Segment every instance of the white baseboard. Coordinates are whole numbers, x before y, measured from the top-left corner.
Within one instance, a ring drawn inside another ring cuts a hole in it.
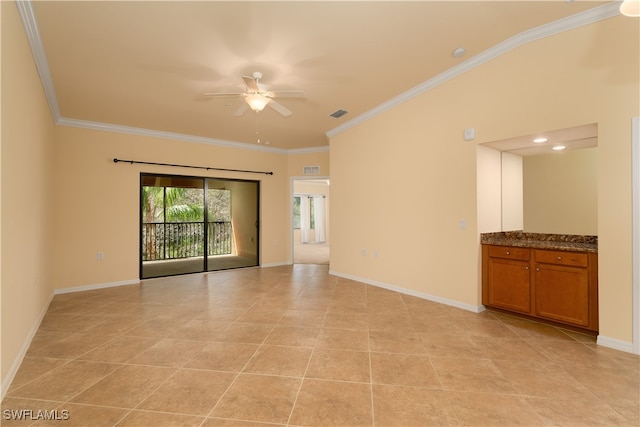
[[[52,292],[36,320],[29,331],[23,343],[6,376],[0,387],[0,400],[4,399],[5,395],[9,388],[27,352],[34,337],[37,332],[44,317],[54,297],[54,293]]]
[[[597,340],[597,345],[629,353],[633,353],[633,342],[623,341],[618,339],[607,337],[602,335],[598,335]]]
[[[292,265],[292,262],[278,262],[274,263],[269,263],[261,264],[260,267],[263,268],[275,267]]]
[[[449,299],[428,294],[380,282],[360,277],[350,275],[330,270],[329,273],[336,276],[365,283],[371,285],[398,292],[404,294],[439,303],[472,312],[477,313],[483,312],[486,308],[482,305],[472,305]]]
[[[75,287],[55,289],[54,294],[57,295],[78,292],[93,290],[115,287],[123,286],[128,285],[135,285],[140,284],[140,280],[136,279],[121,281],[98,284],[88,285]]]

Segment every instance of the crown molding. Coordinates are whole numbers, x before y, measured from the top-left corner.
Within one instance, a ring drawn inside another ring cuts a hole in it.
[[[360,115],[325,133],[330,138],[409,100],[439,86],[444,83],[521,46],[531,42],[619,15],[619,2],[615,1],[533,28],[518,34],[480,53],[434,77],[414,87]]]
[[[225,140],[175,133],[89,121],[62,117],[57,99],[49,67],[31,0],[16,0],[15,2],[22,20],[31,49],[34,60],[54,121],[57,125],[112,132],[182,141],[207,144],[231,148],[250,150],[283,154],[309,153],[327,151],[329,147],[316,147],[290,150]]]
[[[65,118],[63,117],[56,121],[56,124],[64,126],[119,133],[142,136],[180,141],[213,145],[224,147],[275,153],[283,154],[287,154],[289,150],[261,145],[244,143],[190,135],[126,126],[97,122]]]
[[[16,0],[15,2],[23,23],[32,52],[37,71],[40,77],[49,106],[55,122],[61,118],[61,115],[54,88],[53,82],[43,46],[34,12],[30,0]]]
[[[287,152],[289,154],[304,154],[313,153],[326,152],[330,151],[330,147],[328,146],[319,146],[315,147],[301,148],[292,149],[288,149]]]
[[[566,31],[619,15],[619,3],[615,1],[529,30],[518,34],[498,44],[397,96],[325,133],[330,138],[342,132],[428,91],[484,63],[494,59],[522,45]],[[297,154],[323,152],[329,151],[329,147],[316,147],[296,149],[284,149],[217,139],[103,123],[66,118],[62,117],[55,92],[54,86],[32,5],[30,0],[15,0],[19,12],[31,47],[34,59],[54,121],[59,125],[168,139],[259,151],[286,154]]]
[[[57,125],[87,129],[127,134],[179,141],[206,144],[224,147],[275,153],[280,154],[300,154],[324,152],[329,151],[329,147],[325,146],[291,149],[286,149],[245,143],[191,135],[126,126],[60,117],[56,122]]]

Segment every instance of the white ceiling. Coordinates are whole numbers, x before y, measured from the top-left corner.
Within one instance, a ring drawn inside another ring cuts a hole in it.
[[[328,146],[328,135],[405,96],[430,87],[456,69],[458,73],[500,52],[544,34],[538,30],[561,31],[564,27],[559,23],[603,9],[609,17],[617,11],[606,2],[556,0],[552,1],[369,1],[294,2],[140,1],[48,1],[27,3],[22,16],[31,32],[35,55],[47,60],[38,64],[58,121],[76,125],[139,129],[187,135],[215,143],[241,143],[256,146],[258,137],[266,150],[312,149]],[[286,118],[268,108],[259,114],[249,110],[241,117],[233,116],[243,98],[203,98],[204,92],[235,92],[245,90],[241,76],[262,71],[262,82],[270,89],[297,89],[305,92],[305,99],[281,99],[280,103],[294,113]],[[463,46],[468,53],[462,59],[453,58],[452,50]],[[340,108],[349,112],[337,120],[328,115]]]
[[[594,123],[570,128],[546,131],[542,131],[536,134],[519,136],[502,140],[488,142],[481,145],[501,151],[523,156],[529,156],[547,154],[554,152],[553,147],[564,146],[566,151],[587,148],[597,147],[598,143],[598,131],[597,124]],[[546,141],[539,143],[533,141],[538,138],[545,138]]]

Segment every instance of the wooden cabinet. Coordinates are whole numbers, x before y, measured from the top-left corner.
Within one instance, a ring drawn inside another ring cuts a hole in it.
[[[593,330],[597,330],[597,316],[598,312],[597,299],[597,254],[559,251],[539,250],[535,249],[533,253],[533,260],[535,264],[535,271],[533,279],[535,291],[535,315],[547,319],[582,327]]]
[[[530,253],[529,249],[506,247],[490,246],[487,268],[487,279],[491,286],[486,287],[486,304],[497,307],[529,314],[531,309],[530,282]]]
[[[593,253],[534,249],[494,245],[482,245],[483,265],[483,305],[510,311],[594,331],[598,331],[597,268],[597,254]]]

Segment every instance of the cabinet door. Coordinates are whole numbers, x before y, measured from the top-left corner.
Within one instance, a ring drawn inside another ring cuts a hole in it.
[[[531,310],[530,279],[529,262],[525,261],[499,258],[488,258],[488,283],[487,304],[497,307],[516,311],[529,314]]]
[[[535,285],[535,303],[536,315],[549,319],[580,326],[589,326],[589,274],[586,268],[547,264],[536,264]]]

